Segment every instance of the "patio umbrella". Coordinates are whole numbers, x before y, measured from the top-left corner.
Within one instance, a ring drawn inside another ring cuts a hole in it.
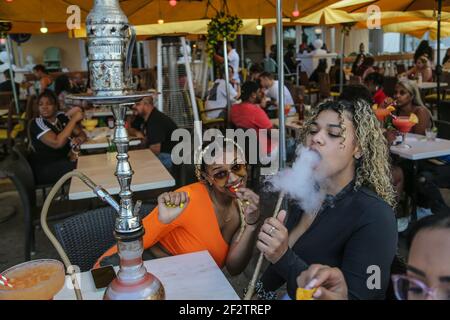
[[[134,0],[130,1],[120,1],[120,5],[132,25],[155,24],[160,18],[167,22],[172,22],[207,19],[215,16],[218,11],[225,10],[232,15],[237,15],[242,19],[276,18],[276,0],[178,0],[175,7],[171,7],[168,0]],[[69,16],[67,10],[70,5],[77,5],[80,9],[82,23],[93,6],[94,0],[15,0],[11,2],[3,3],[0,7],[0,19],[11,21],[13,25],[11,33],[38,33],[43,20],[50,32],[63,32],[67,31],[66,21]],[[283,18],[292,18],[292,12],[297,2],[302,15],[311,13],[338,1],[336,0],[326,0],[319,2],[315,0],[283,0],[283,10],[281,14]]]
[[[198,20],[174,22],[159,24],[158,23],[152,24],[138,25],[134,26],[136,31],[136,36],[150,36],[173,35],[184,35],[188,34],[197,35],[207,34],[207,26],[211,19],[201,19],[203,20]],[[264,26],[276,23],[276,19],[243,19],[243,27],[239,30],[238,34],[243,35],[261,35],[263,31],[256,28],[258,24]],[[68,33],[72,36],[76,38],[86,38],[86,30],[83,25],[82,28]],[[283,19],[283,22],[289,22],[289,19]]]
[[[398,23],[388,24],[382,27],[384,32],[392,32],[403,33],[411,35],[417,38],[422,38],[425,33],[429,32],[430,40],[437,40],[437,21],[412,21],[407,23]],[[441,37],[450,37],[450,22],[441,22]]]
[[[379,20],[380,26],[404,22],[419,21],[436,21],[437,16],[437,12],[433,10],[420,10],[416,11],[405,11],[401,12],[395,11],[383,11],[379,13]],[[375,15],[366,13],[368,12],[360,13],[351,13],[351,16],[355,18],[358,22],[355,27],[362,28],[367,28],[367,24],[366,21],[370,20],[371,17],[375,17]],[[441,20],[446,21],[450,21],[450,12],[441,12]]]

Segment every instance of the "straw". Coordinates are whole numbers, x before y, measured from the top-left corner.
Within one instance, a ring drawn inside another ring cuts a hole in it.
[[[7,286],[11,288],[13,288],[13,286],[9,283],[9,279],[8,279],[4,276],[0,274],[0,285]]]

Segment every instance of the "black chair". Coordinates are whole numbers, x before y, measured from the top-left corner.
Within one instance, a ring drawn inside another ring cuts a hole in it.
[[[39,220],[41,209],[41,207],[37,205],[36,188],[32,170],[28,162],[20,151],[18,146],[14,146],[10,154],[1,164],[0,168],[3,176],[11,179],[19,194],[23,210],[25,243],[24,254],[26,261],[30,260],[32,254],[35,250],[35,227],[39,225]],[[51,208],[51,212],[58,213],[58,215],[53,215],[49,218],[50,220],[61,219],[74,213],[70,211],[71,207],[67,201],[57,201],[52,204]]]
[[[10,155],[2,162],[1,169],[4,176],[10,178],[14,184],[19,194],[23,209],[25,232],[25,260],[28,261],[31,257],[31,253],[35,248],[35,244],[34,225],[33,220],[38,214],[39,209],[36,205],[36,195],[33,174],[29,165],[28,162],[24,161],[17,151],[13,149]]]
[[[435,121],[434,122],[438,129],[438,137],[441,138],[446,139],[450,139],[450,101],[441,101],[439,106],[438,107],[438,111],[439,119]]]
[[[88,211],[66,219],[54,225],[55,236],[61,244],[67,255],[71,263],[78,266],[82,272],[90,270],[100,256],[116,243],[113,232],[117,214],[115,210],[110,207],[106,207]],[[147,215],[156,205],[156,203],[143,204],[140,211],[141,218]]]

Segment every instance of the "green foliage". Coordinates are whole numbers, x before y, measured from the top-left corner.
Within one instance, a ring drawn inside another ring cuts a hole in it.
[[[242,19],[236,16],[232,16],[228,14],[223,12],[219,12],[216,17],[212,18],[207,28],[207,52],[211,61],[214,56],[215,52],[215,48],[217,44],[225,39],[228,41],[235,41],[238,32],[243,26]]]

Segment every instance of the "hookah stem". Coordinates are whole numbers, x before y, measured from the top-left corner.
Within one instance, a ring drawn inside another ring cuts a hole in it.
[[[247,289],[247,292],[244,298],[244,300],[250,300],[252,297],[254,293],[256,282],[260,272],[261,267],[263,262],[264,254],[265,253],[261,252],[257,262],[256,268],[255,269],[251,280]],[[284,192],[280,192],[272,217],[276,218],[281,207],[285,194]]]

